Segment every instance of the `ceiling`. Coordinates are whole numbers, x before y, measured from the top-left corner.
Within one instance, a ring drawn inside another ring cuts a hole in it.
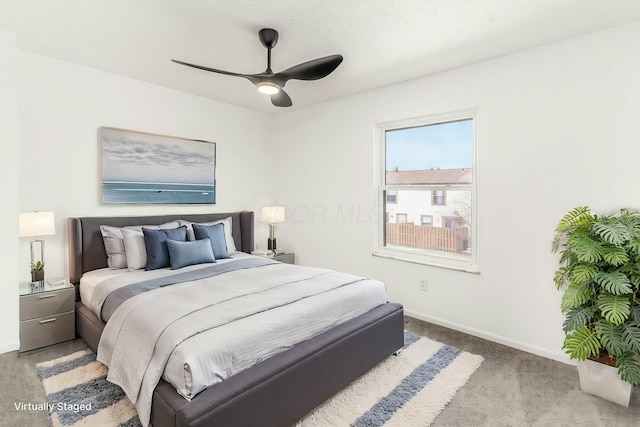
[[[476,62],[640,20],[640,0],[317,0],[54,0],[0,0],[0,27],[16,33],[19,48],[201,96],[270,113],[288,111],[271,105],[268,96],[260,94],[250,82],[241,78],[219,75],[174,64],[170,58],[240,73],[258,73],[266,69],[266,52],[256,36],[260,28],[270,27],[280,31],[279,42],[272,52],[272,68],[276,72],[305,61],[332,54],[342,54],[345,60],[330,76],[318,81],[288,81],[286,90],[293,100],[293,108],[300,108]]]

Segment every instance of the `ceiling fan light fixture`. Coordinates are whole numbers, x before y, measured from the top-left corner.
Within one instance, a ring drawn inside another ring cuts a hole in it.
[[[272,95],[277,93],[282,89],[281,86],[273,82],[269,81],[263,81],[265,82],[260,82],[256,84],[256,86],[261,93],[268,95]]]

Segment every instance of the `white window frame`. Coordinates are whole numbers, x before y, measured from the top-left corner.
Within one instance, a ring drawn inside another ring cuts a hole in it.
[[[378,215],[374,233],[374,246],[373,255],[396,260],[428,265],[479,274],[477,235],[478,214],[477,209],[478,182],[477,177],[478,164],[477,159],[477,127],[478,121],[476,109],[468,109],[441,114],[432,115],[416,118],[376,124],[374,167],[375,197]],[[447,254],[440,251],[431,251],[420,249],[389,247],[385,246],[385,222],[386,216],[385,201],[385,190],[420,191],[446,190],[453,191],[459,190],[470,191],[471,195],[471,257],[464,257],[454,254]],[[472,185],[386,185],[386,149],[385,135],[387,131],[414,127],[418,127],[472,119],[473,150]]]

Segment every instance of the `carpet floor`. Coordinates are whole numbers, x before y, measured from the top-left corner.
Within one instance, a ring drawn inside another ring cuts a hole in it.
[[[637,387],[633,390],[629,409],[581,392],[579,388],[577,372],[575,367],[518,350],[447,328],[406,316],[404,328],[415,333],[481,356],[485,359],[480,367],[457,393],[441,414],[435,418],[432,427],[472,426],[477,427],[544,427],[548,426],[557,427],[630,427],[639,425],[640,415],[640,394]],[[16,409],[16,404],[20,402],[44,402],[45,395],[41,380],[37,377],[35,364],[86,349],[85,342],[79,339],[27,354],[19,354],[15,352],[0,354],[0,426],[15,427],[33,426],[46,427],[51,425],[47,412]]]
[[[429,426],[482,363],[484,358],[405,331],[405,346],[399,355],[390,357],[319,407],[297,424],[298,427]],[[48,409],[53,427],[103,426],[108,427],[134,427],[140,425],[134,409],[120,388],[106,381],[107,368],[95,360],[94,351],[86,349],[48,361],[36,364],[36,370],[45,390],[46,400],[41,404],[43,410]]]

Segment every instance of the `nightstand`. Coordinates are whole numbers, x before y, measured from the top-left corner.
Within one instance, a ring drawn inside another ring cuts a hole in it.
[[[295,254],[293,253],[284,253],[282,254],[278,254],[273,256],[272,259],[283,263],[294,264],[295,264]]]
[[[52,288],[44,282],[31,282],[20,285],[20,352],[27,351],[75,339],[75,287],[70,284],[60,287]]]

